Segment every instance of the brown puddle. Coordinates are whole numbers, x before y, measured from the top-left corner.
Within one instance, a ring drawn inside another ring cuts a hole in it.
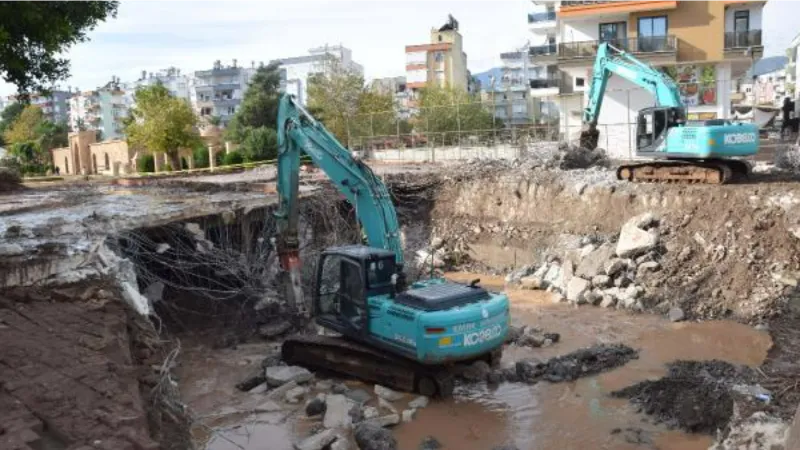
[[[678,359],[708,360],[713,358],[756,367],[762,363],[772,342],[768,334],[738,323],[725,321],[671,323],[658,316],[591,307],[577,307],[552,303],[544,291],[509,290],[514,325],[529,325],[561,335],[561,341],[551,347],[536,349],[507,347],[502,364],[511,366],[517,360],[529,357],[545,359],[598,343],[624,343],[639,350],[639,358],[615,370],[574,382],[553,384],[542,382],[535,385],[506,383],[494,389],[479,385],[458,388],[453,398],[446,401],[435,401],[420,411],[412,422],[396,426],[393,431],[401,450],[416,450],[424,437],[432,435],[448,450],[487,450],[505,443],[513,443],[523,450],[554,449],[627,449],[658,448],[664,450],[707,449],[712,441],[710,436],[685,434],[652,424],[623,400],[610,398],[607,393],[645,379],[663,377],[665,363]],[[198,416],[211,415],[202,421],[207,427],[196,430],[196,436],[209,450],[246,449],[290,449],[292,441],[306,434],[310,424],[301,413],[292,418],[290,407],[280,413],[224,415],[219,413],[251,410],[264,396],[258,393],[241,394],[233,386],[259,363],[265,352],[264,345],[252,344],[229,350],[189,349],[179,370],[182,395]],[[503,288],[503,278],[459,273],[447,275],[456,282],[481,278],[484,286],[499,290]],[[611,433],[616,428],[639,428],[641,433]]]

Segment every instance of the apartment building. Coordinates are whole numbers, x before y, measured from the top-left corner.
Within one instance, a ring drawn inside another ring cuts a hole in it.
[[[52,122],[61,123],[67,123],[69,120],[69,98],[73,95],[68,91],[54,89],[48,94],[35,93],[31,95],[29,100],[30,104],[40,107],[43,113],[44,118]],[[6,101],[0,100],[0,112],[6,106],[17,102],[17,97],[13,95],[7,97]]]
[[[467,69],[467,56],[463,49],[463,44],[457,20],[449,15],[448,22],[439,28],[430,30],[430,43],[415,45],[409,45],[405,46],[406,60],[406,79],[408,88],[414,93],[420,89],[430,85],[447,86],[467,91],[469,86],[469,75]]]
[[[131,105],[129,92],[125,90],[118,77],[112,77],[112,80],[102,87],[95,90],[80,92],[73,94],[69,101],[70,112],[69,119],[70,126],[73,131],[88,130],[100,130],[100,141],[119,139],[124,138],[124,128],[123,121],[128,115],[128,111]]]
[[[326,45],[310,49],[307,55],[285,58],[272,61],[280,64],[281,78],[281,87],[283,91],[293,94],[303,106],[307,103],[307,89],[309,77],[316,74],[327,74],[337,66],[341,69],[349,71],[363,76],[363,66],[353,60],[351,50],[341,45]]]
[[[411,97],[407,85],[406,78],[401,75],[396,77],[391,77],[379,78],[372,80],[369,84],[370,89],[383,94],[392,95],[394,99],[395,109],[401,118],[408,118],[411,113]]]
[[[128,84],[128,90],[131,94],[135,93],[135,89],[139,87],[145,87],[157,84],[161,84],[175,97],[190,101],[191,97],[190,92],[191,81],[190,77],[185,74],[181,75],[181,69],[174,67],[170,67],[155,73],[144,71],[141,72],[141,77],[137,80]]]
[[[800,79],[800,64],[798,64],[798,59],[800,59],[800,32],[791,42],[786,52],[788,60],[786,68],[787,82],[787,93],[795,102],[795,117],[800,116],[800,101],[796,101],[800,95],[797,84]]]
[[[224,66],[220,60],[215,61],[211,70],[196,71],[189,89],[190,100],[198,116],[205,119],[218,116],[223,127],[230,122],[241,103],[251,77],[256,73],[255,63],[251,63],[251,68],[240,67],[234,58],[231,65]]]
[[[690,119],[726,118],[730,116],[731,94],[735,81],[763,54],[761,27],[764,1],[729,0],[725,1],[562,1],[554,5],[557,16],[557,60],[560,73],[560,124],[562,133],[572,140],[580,132],[582,109],[586,103],[594,58],[599,44],[607,42],[666,72],[678,82]],[[634,122],[638,110],[654,105],[654,99],[648,92],[625,80],[611,76],[599,122],[601,146],[606,147],[613,156],[623,158],[635,155]]]

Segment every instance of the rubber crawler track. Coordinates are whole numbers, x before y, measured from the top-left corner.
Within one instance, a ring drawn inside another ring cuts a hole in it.
[[[384,351],[359,344],[343,338],[313,335],[296,335],[285,340],[282,346],[282,358],[289,364],[294,364],[310,368],[329,371],[384,385],[399,390],[410,392],[417,392],[429,396],[448,397],[452,395],[454,384],[453,374],[444,366],[428,366],[403,358],[392,355]]]
[[[700,162],[692,161],[653,161],[637,164],[621,165],[616,172],[618,180],[625,180],[633,182],[674,183],[689,184],[725,184],[740,179],[749,177],[750,167],[748,163],[738,160],[709,160]]]

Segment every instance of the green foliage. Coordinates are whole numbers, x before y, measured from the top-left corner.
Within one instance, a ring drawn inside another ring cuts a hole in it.
[[[9,155],[17,162],[19,171],[24,175],[44,175],[51,167],[49,160],[49,156],[48,152],[43,150],[37,141],[27,141],[25,142],[16,142],[11,145],[8,151]]]
[[[49,150],[55,148],[68,147],[68,127],[66,123],[55,123],[48,121],[42,121],[37,126],[35,131],[38,136],[38,142],[43,149]]]
[[[423,133],[444,133],[440,136],[436,136],[437,139],[444,139],[445,144],[453,144],[459,141],[458,131],[465,132],[471,132],[487,130],[491,129],[493,120],[492,113],[485,108],[477,97],[459,89],[432,86],[424,89],[421,94],[419,104],[420,112],[417,118],[417,128]]]
[[[137,161],[137,171],[141,173],[151,173],[155,171],[155,164],[154,157],[151,153],[147,153],[138,156]]]
[[[308,78],[308,107],[315,118],[323,122],[326,128],[342,143],[346,145],[350,136],[348,132],[349,121],[359,112],[359,101],[365,90],[363,77],[343,67],[337,60],[332,60],[326,74],[317,74]]]
[[[245,161],[250,162],[276,159],[278,151],[277,134],[274,129],[263,127],[259,127],[251,130],[240,145],[237,151],[241,153]]]
[[[125,132],[131,145],[145,149],[150,152],[159,153],[166,153],[172,167],[180,167],[178,152],[180,148],[192,148],[201,140],[195,127],[197,120],[192,109],[188,103],[171,95],[163,85],[158,84],[138,89],[135,94],[136,106],[130,110],[130,117],[126,120]]]
[[[240,164],[244,162],[244,158],[242,154],[238,151],[232,151],[224,155],[223,160],[223,164],[226,165]]]
[[[13,103],[5,107],[0,114],[0,146],[4,146],[6,143],[4,137],[5,132],[18,117],[24,109],[26,105],[16,102],[18,103]]]
[[[209,167],[209,154],[207,146],[202,144],[194,147],[193,150],[193,156],[195,168],[205,168]],[[222,165],[223,159],[223,152],[216,152],[215,157],[216,165],[218,166]]]
[[[61,56],[67,53],[71,45],[87,40],[87,32],[110,16],[115,18],[118,5],[117,1],[53,2],[21,2],[1,1],[0,6],[0,75],[6,82],[16,85],[18,91],[23,97],[34,90],[46,91],[47,87],[67,77],[69,73],[69,61]]]
[[[4,134],[4,140],[8,143],[18,143],[37,140],[38,136],[36,130],[43,120],[43,114],[41,109],[37,106],[30,105],[25,107],[16,119],[6,130]]]

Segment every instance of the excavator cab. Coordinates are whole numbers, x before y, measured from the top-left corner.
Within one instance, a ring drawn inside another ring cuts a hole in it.
[[[367,301],[368,297],[392,293],[397,287],[397,269],[396,258],[393,252],[387,250],[357,245],[330,248],[323,252],[317,265],[316,288],[313,302],[315,315],[319,324],[344,334],[356,337],[368,334],[369,312]]]
[[[637,121],[637,133],[636,140],[638,153],[650,153],[660,151],[666,148],[664,144],[669,129],[675,126],[681,125],[686,122],[681,108],[671,107],[653,107],[640,110]]]

